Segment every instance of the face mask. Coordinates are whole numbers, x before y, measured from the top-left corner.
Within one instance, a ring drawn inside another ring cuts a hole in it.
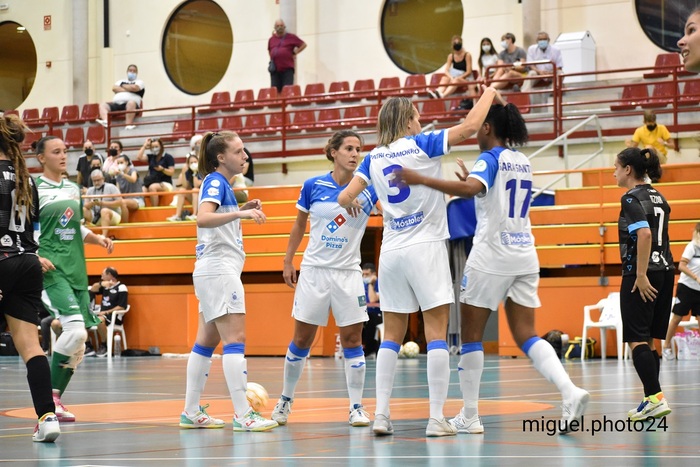
[[[86,148],[85,150],[85,154],[88,156],[92,156],[94,153],[93,149],[91,148]]]
[[[109,155],[115,157],[113,156],[117,156],[119,150],[112,148],[110,149],[109,150]]]
[[[654,131],[656,129],[657,125],[655,124],[647,124],[646,127],[649,131]]]
[[[128,72],[127,75],[128,80],[132,81],[136,80],[137,76],[137,74],[133,72]]]
[[[370,284],[371,282],[371,277],[368,276],[366,277],[363,276],[363,283],[366,284]]]
[[[507,49],[508,47],[508,42],[505,40],[501,42],[501,45],[503,49]]]
[[[283,34],[285,31],[285,26],[276,26],[275,29],[276,33],[279,34]]]
[[[127,166],[128,165],[124,163],[120,163],[119,165],[118,163],[118,167],[120,171],[122,171],[126,170]]]
[[[191,163],[189,167],[192,172],[197,172],[198,168],[198,163]]]
[[[490,45],[482,45],[482,51],[485,53],[489,53],[491,50],[492,49]]]
[[[152,153],[157,155],[158,153],[159,155],[160,149],[159,147],[158,147],[151,147],[151,149]]]
[[[537,42],[538,46],[541,50],[545,50],[548,46],[549,42],[548,40],[538,40]]]
[[[456,51],[458,51],[462,49],[462,43],[454,43],[453,45],[453,49]]]

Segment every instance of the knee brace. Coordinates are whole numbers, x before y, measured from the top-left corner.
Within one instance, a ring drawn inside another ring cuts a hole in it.
[[[71,360],[68,365],[74,369],[82,359],[84,353],[85,343],[87,339],[87,332],[81,316],[81,319],[63,322],[63,331],[56,342],[54,351],[67,356],[71,356]],[[73,361],[79,356],[77,362]]]

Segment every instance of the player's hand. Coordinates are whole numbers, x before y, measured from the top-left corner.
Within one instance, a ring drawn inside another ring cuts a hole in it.
[[[242,210],[247,210],[254,209],[261,210],[262,208],[262,204],[261,200],[257,199],[252,199],[254,200],[250,200],[238,209]]]
[[[650,283],[647,276],[642,276],[637,278],[633,286],[632,291],[639,290],[640,296],[644,302],[651,301],[655,300],[657,295],[657,291]]]
[[[455,171],[455,175],[461,180],[459,181],[466,181],[467,177],[468,177],[470,172],[469,171],[466,167],[463,160],[457,157],[456,161],[458,165],[461,170],[461,173]]]
[[[400,168],[393,172],[395,182],[399,183],[399,187],[402,185],[416,185],[422,183],[423,177],[420,173],[411,169],[404,168]]]
[[[41,264],[42,269],[42,273],[45,273],[49,271],[54,270],[56,269],[52,262],[46,258],[40,257],[39,256],[39,260]]]
[[[283,270],[283,277],[286,284],[291,288],[295,288],[297,280],[296,275],[296,270],[293,264],[289,263],[284,263]]]
[[[266,216],[261,209],[248,209],[241,212],[242,216],[240,217],[251,219],[258,224],[263,224],[266,220]]]
[[[363,211],[363,207],[361,203],[359,202],[357,198],[352,201],[350,206],[346,208],[346,211],[351,217],[355,218]]]
[[[109,254],[113,253],[114,245],[112,239],[109,238],[102,235],[98,236],[99,241],[99,245],[105,247],[108,253]]]

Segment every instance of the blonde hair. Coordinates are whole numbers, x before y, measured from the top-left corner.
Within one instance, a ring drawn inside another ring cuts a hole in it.
[[[15,185],[17,205],[26,207],[27,216],[29,216],[33,207],[33,195],[31,185],[31,178],[28,171],[25,159],[20,148],[20,143],[24,141],[27,128],[19,117],[13,114],[5,115],[0,116],[0,150],[10,159],[15,171]]]
[[[692,241],[696,246],[700,247],[700,222],[695,225],[695,228],[692,235]]]
[[[377,147],[386,146],[403,137],[406,136],[408,126],[415,113],[415,108],[411,100],[405,97],[391,97],[382,106],[378,115],[377,130],[378,136]]]

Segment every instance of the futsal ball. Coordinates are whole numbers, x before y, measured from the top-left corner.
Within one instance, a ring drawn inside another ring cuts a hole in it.
[[[406,342],[403,346],[403,355],[407,358],[414,358],[419,354],[420,350],[419,345],[412,341],[408,341],[410,342]]]
[[[252,407],[254,411],[258,412],[262,410],[267,404],[269,400],[269,396],[267,390],[261,385],[256,383],[248,382],[247,385],[246,395],[248,403]]]

